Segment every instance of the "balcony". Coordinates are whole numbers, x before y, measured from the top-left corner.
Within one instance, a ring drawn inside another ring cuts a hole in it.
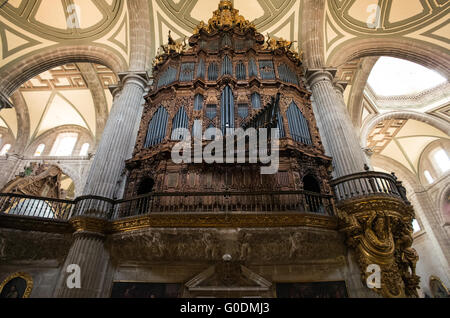
[[[368,171],[364,172],[349,175],[332,180],[331,184],[334,190],[337,204],[340,204],[353,199],[372,197],[378,196],[394,198],[401,200],[407,205],[411,205],[406,196],[406,191],[401,182],[396,178],[395,174],[388,174],[379,172]]]

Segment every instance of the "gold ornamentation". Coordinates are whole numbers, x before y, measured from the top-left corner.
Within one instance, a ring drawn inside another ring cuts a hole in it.
[[[0,285],[0,292],[1,294],[3,290],[7,283],[16,278],[21,278],[25,280],[26,282],[26,288],[22,296],[18,295],[18,291],[15,291],[16,295],[11,295],[11,297],[8,297],[8,295],[5,296],[8,298],[25,298],[29,298],[30,295],[33,287],[33,282],[32,278],[29,274],[22,272],[17,272],[8,276]]]
[[[265,44],[264,45],[264,49],[267,49],[277,54],[287,54],[288,57],[299,66],[303,63],[301,61],[303,56],[303,52],[299,53],[292,49],[292,44],[297,41],[289,41],[282,38],[277,39],[271,38],[269,34],[267,34],[267,39]]]
[[[199,24],[195,29],[193,33],[195,35],[200,33],[201,30],[207,33],[211,33],[215,31],[226,29],[236,28],[242,31],[245,31],[249,29],[255,30],[255,26],[239,14],[239,10],[234,9],[232,2],[227,0],[220,1],[218,10],[214,11],[213,17],[209,19],[208,24],[202,21]]]
[[[238,214],[203,214],[193,213],[183,214],[175,213],[173,214],[151,214],[122,220],[112,221],[110,229],[111,232],[126,232],[149,227],[174,227],[181,228],[185,227],[206,228],[225,228],[248,227],[254,228],[261,227],[280,227],[293,226],[291,227],[305,226],[329,229],[337,229],[337,219],[330,217],[317,215],[296,213],[288,214],[284,213],[262,214],[258,213]]]
[[[156,57],[152,60],[152,65],[154,69],[165,62],[169,57],[169,56],[176,55],[180,54],[186,51],[187,44],[186,43],[186,37],[181,41],[176,41],[172,38],[170,29],[169,31],[168,40],[168,44],[164,45],[163,45],[158,49],[158,53]],[[161,51],[162,48],[162,53]]]
[[[357,260],[361,270],[364,285],[369,274],[365,271],[370,264],[378,264],[381,269],[381,288],[373,290],[385,297],[418,297],[417,291],[420,280],[415,271],[418,255],[412,247],[412,221],[414,217],[413,207],[404,203],[401,199],[380,196],[352,199],[338,206],[338,216],[340,220],[340,230],[346,234],[348,245],[356,250]]]
[[[83,216],[79,216],[73,218],[69,221],[75,230],[76,234],[78,232],[89,232],[102,234],[107,232],[108,224],[109,223],[107,220],[103,219],[96,218]]]

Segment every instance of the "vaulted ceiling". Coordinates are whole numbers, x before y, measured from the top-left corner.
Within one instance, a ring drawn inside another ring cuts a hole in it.
[[[0,80],[0,93],[10,95],[10,102],[21,103],[27,110],[27,116],[14,108],[0,110],[0,126],[7,130],[16,138],[27,125],[27,144],[50,129],[69,124],[84,127],[98,142],[113,100],[106,87],[117,82],[117,72],[138,69],[143,65],[148,71],[159,46],[167,41],[169,29],[176,40],[189,36],[200,21],[207,22],[217,8],[218,0],[0,0],[0,77],[6,78],[22,66],[23,61],[32,62],[34,56],[47,56],[51,60],[53,52],[80,47],[89,53],[98,51],[111,60],[98,60],[109,68],[93,63],[66,62],[50,67],[42,73],[34,73],[16,86],[16,96],[10,94],[11,79]],[[446,0],[233,0],[234,5],[244,17],[253,22],[261,33],[294,41],[295,48],[304,51],[306,66],[337,67],[337,80],[348,83],[344,96],[356,128],[379,114],[396,110],[414,110],[449,122],[450,114],[448,81],[427,90],[419,91],[397,98],[379,95],[366,83],[378,56],[387,55],[407,59],[438,71],[448,80],[450,55],[450,1]],[[389,140],[380,151],[385,155],[392,147],[392,156],[414,144],[403,137],[402,132],[415,122],[408,119],[394,137],[379,132],[371,131],[369,143],[380,149],[381,141]],[[398,156],[397,160],[412,170],[416,168],[415,159]],[[441,137],[437,132],[423,132],[423,136]],[[144,65],[136,62],[142,55],[146,55]],[[22,123],[28,115],[28,124]],[[390,123],[381,123],[387,127]]]

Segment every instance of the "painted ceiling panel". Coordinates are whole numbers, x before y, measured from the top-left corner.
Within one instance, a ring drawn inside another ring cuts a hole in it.
[[[12,132],[16,138],[17,136],[18,128],[17,117],[16,112],[14,108],[9,108],[11,109],[2,109],[0,115],[12,131]]]
[[[393,23],[402,21],[415,16],[422,13],[424,10],[420,0],[393,0],[392,3],[390,12],[389,17],[389,22]]]
[[[8,128],[7,123],[6,125],[5,121],[2,121],[4,120],[0,117],[0,127]]]
[[[251,21],[255,20],[263,16],[264,14],[264,10],[258,2],[257,0],[234,0],[234,7],[239,10],[239,13]]]
[[[415,172],[409,163],[401,149],[398,146],[395,142],[390,142],[384,149],[381,153],[383,155],[393,159],[397,161],[414,173]]]
[[[93,0],[73,0],[75,5],[79,6],[80,15],[79,19],[79,23],[81,28],[88,28],[93,26],[101,21],[103,17],[103,15],[96,5],[91,1]]]
[[[373,10],[369,9],[377,6],[379,1],[377,0],[357,0],[359,1],[354,1],[354,2],[350,7],[348,12],[351,17],[363,23],[367,23],[369,22],[373,24],[374,20],[369,20],[373,14],[372,15]]]
[[[60,93],[69,100],[78,111],[83,117],[87,123],[94,136],[96,132],[96,119],[94,103],[92,96],[89,90],[71,90],[69,91],[61,91]]]
[[[34,134],[36,129],[38,126],[47,105],[49,101],[50,96],[52,95],[52,91],[25,91],[21,92],[27,105],[30,119],[30,137]]]
[[[397,141],[404,150],[406,155],[411,163],[412,163],[414,167],[418,172],[418,163],[420,156],[427,145],[434,141],[438,139],[434,137],[407,137],[405,138],[397,139]]]
[[[89,129],[88,125],[86,123],[74,107],[66,100],[60,95],[56,94],[51,102],[41,123],[38,129],[37,135],[40,135],[46,131],[53,128],[64,125],[78,125],[83,127]]]
[[[62,0],[53,0],[51,1],[42,1],[35,14],[34,18],[39,22],[54,28],[66,30],[67,28],[67,20],[65,12],[65,7],[62,2]]]
[[[21,4],[23,0],[9,0],[8,3],[14,7],[16,8],[20,8],[19,7]]]
[[[397,138],[401,137],[410,136],[420,135],[429,136],[434,136],[446,138],[450,137],[441,131],[425,123],[410,119],[400,131],[397,135]]]

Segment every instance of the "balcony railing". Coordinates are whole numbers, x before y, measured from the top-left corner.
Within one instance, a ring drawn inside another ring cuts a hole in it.
[[[79,215],[86,215],[108,219],[118,219],[126,217],[155,213],[222,213],[233,212],[250,213],[285,212],[314,213],[329,216],[334,216],[334,201],[333,196],[304,191],[280,191],[278,192],[201,192],[169,193],[155,193],[122,200],[113,200],[96,196],[88,196],[80,197],[72,201],[29,196],[17,194],[6,194],[0,193],[0,214],[4,214],[66,220]]]
[[[4,214],[24,216],[55,219],[63,220],[67,220],[71,217],[74,206],[74,201],[41,197],[37,197],[25,195],[17,194],[0,193],[0,214]]]
[[[394,174],[389,174],[378,172],[368,171],[349,175],[335,179],[331,183],[334,189],[337,202],[360,197],[369,196],[380,195],[398,198],[404,201],[408,204],[410,204],[406,196],[406,191],[401,182],[397,180]]]
[[[154,212],[158,213],[171,212],[245,212],[249,213],[254,212],[305,212],[316,213],[330,216],[334,215],[332,197],[304,191],[284,191],[282,192],[215,192],[157,193],[142,196],[131,199],[116,201],[113,218],[119,218],[145,214]]]

